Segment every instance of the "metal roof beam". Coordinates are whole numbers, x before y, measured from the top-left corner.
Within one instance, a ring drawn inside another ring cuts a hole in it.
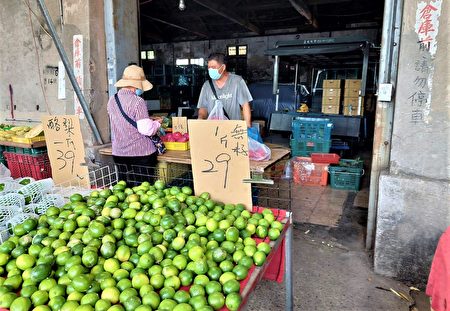
[[[166,21],[158,18],[143,14],[141,14],[141,16],[152,20],[157,22],[165,24],[169,26],[183,30],[187,32],[189,32],[201,37],[207,38],[210,37],[206,34],[193,30],[187,28],[183,26],[178,25],[172,22]]]
[[[336,4],[339,3],[352,2],[352,0],[307,0],[307,4],[311,6],[316,5]]]
[[[305,17],[309,24],[311,24],[314,28],[318,28],[318,24],[317,21],[310,10],[308,6],[304,1],[305,0],[289,0],[289,1],[294,8],[304,17]]]
[[[192,0],[200,5],[205,7],[219,15],[220,15],[250,30],[255,33],[261,35],[265,32],[257,26],[238,15],[236,13],[221,5],[209,0]]]

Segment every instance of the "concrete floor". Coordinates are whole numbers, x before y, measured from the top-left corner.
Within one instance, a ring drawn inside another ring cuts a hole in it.
[[[411,303],[401,299],[390,291],[389,288],[406,293],[410,292],[408,286],[397,281],[377,275],[373,271],[371,254],[365,251],[364,244],[368,209],[354,206],[355,199],[357,193],[330,189],[329,187],[300,187],[294,185],[292,207],[294,218],[296,222],[294,231],[293,252],[294,310],[353,310],[357,311],[374,310],[430,310],[428,300],[423,292],[413,293],[416,304],[416,309],[410,308]],[[285,284],[263,280],[257,287],[248,302],[246,310],[283,310],[285,305]],[[362,206],[365,199],[356,200]]]

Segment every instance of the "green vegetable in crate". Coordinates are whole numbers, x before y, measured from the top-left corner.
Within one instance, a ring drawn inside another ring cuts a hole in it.
[[[263,265],[271,246],[264,242],[257,244],[251,236],[258,232],[262,236],[282,230],[282,224],[277,221],[270,210],[264,210],[262,214],[248,212],[243,205],[223,204],[212,201],[208,192],[194,197],[190,188],[166,187],[163,181],[156,181],[154,185],[143,183],[139,187],[127,188],[123,181],[109,190],[94,191],[87,198],[74,193],[64,208],[50,207],[38,220],[30,219],[12,229],[15,235],[0,245],[0,268],[9,272],[0,289],[0,307],[19,306],[15,289],[21,289],[20,305],[28,310],[33,307],[37,310],[70,310],[74,308],[104,310],[147,310],[158,309],[188,310],[195,309],[216,310],[226,306],[231,310],[237,310],[241,302],[239,281],[246,278],[252,265]],[[190,292],[184,292],[179,287],[191,285]]]
[[[26,185],[30,184],[31,180],[29,178],[25,178],[23,179],[18,183],[22,185]]]

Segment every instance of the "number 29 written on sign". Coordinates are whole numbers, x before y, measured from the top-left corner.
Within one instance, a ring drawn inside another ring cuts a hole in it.
[[[205,159],[203,161],[208,164],[208,168],[201,171],[203,173],[219,173],[223,171],[223,188],[226,189],[227,187],[229,164],[231,157],[228,153],[222,153],[218,154],[214,161],[209,160]]]

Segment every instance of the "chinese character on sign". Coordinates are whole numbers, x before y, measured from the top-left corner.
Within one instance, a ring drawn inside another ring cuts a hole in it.
[[[425,88],[426,84],[427,84],[427,80],[426,78],[417,76],[414,81],[414,85],[417,87],[422,89]]]
[[[57,117],[55,117],[53,118],[48,120],[47,124],[47,128],[58,131],[60,130],[60,126],[59,121]]]
[[[413,110],[411,116],[411,121],[413,121],[415,123],[419,122],[424,121],[424,112],[421,110]]]
[[[424,57],[423,56],[421,60],[416,60],[415,63],[415,71],[417,71],[423,73],[428,73],[429,71],[429,65],[427,59]]]
[[[411,95],[408,99],[410,100],[411,104],[411,106],[422,107],[427,103],[427,95],[425,92],[419,91]]]
[[[246,129],[242,128],[238,123],[231,133],[232,138],[237,139],[243,139],[243,135],[246,133]]]
[[[438,9],[431,4],[427,4],[420,12],[421,16],[420,14],[421,23],[419,27],[419,34],[423,34],[426,38],[427,41],[431,40],[432,39],[428,36],[430,32],[434,32],[435,31],[431,17],[432,17],[432,13]]]
[[[73,120],[71,119],[64,118],[63,123],[65,133],[70,137],[75,134],[74,133],[73,131],[74,129]]]
[[[248,151],[246,149],[244,144],[237,142],[236,143],[236,147],[231,150],[237,155],[235,156],[237,156],[241,155],[246,156],[248,155]]]

